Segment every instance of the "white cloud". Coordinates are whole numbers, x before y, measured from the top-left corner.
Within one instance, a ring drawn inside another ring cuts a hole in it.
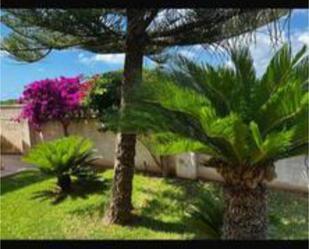
[[[280,49],[283,44],[287,42],[291,42],[292,52],[295,53],[305,44],[309,47],[309,31],[305,30],[293,30],[288,38],[287,32],[282,32],[282,36],[278,43],[274,44],[271,40],[269,35],[267,32],[266,28],[260,28],[256,34],[255,41],[250,43],[249,46],[250,51],[253,58],[255,68],[258,76],[262,75],[264,73],[267,66],[270,60],[278,49]],[[230,58],[225,61],[225,67],[233,68],[232,62],[231,62]]]
[[[181,55],[189,58],[190,59],[198,59],[198,58],[202,53],[200,52],[204,51],[203,47],[200,45],[192,45],[194,46],[189,46],[181,48],[176,49],[176,53],[177,53]]]
[[[184,15],[191,11],[191,9],[165,9],[161,11],[156,15],[156,16],[149,26],[148,29],[150,30],[155,29],[158,25],[162,25],[162,23],[168,25],[169,28],[173,27],[171,26],[175,27],[178,25],[179,25],[185,21],[184,17],[183,19]],[[167,24],[169,23],[171,18],[174,20],[176,20],[173,24],[172,26]]]
[[[120,64],[124,63],[124,58],[125,58],[124,54],[100,54],[96,55],[94,59],[95,61],[99,61],[106,62],[114,64]]]
[[[9,55],[8,52],[4,51],[0,51],[0,58],[7,57]]]
[[[80,63],[87,64],[91,63],[90,62],[90,61],[89,57],[86,57],[84,53],[79,53],[78,55],[78,59]]]
[[[306,44],[308,47],[309,45],[309,31],[306,32],[299,35],[301,36],[298,37],[298,41],[301,43]]]
[[[254,66],[256,70],[258,75],[261,75],[265,70],[269,60],[274,53],[276,49],[277,48],[274,48],[272,44],[268,34],[264,33],[257,33],[255,42],[251,43],[249,47],[254,61]]]
[[[297,15],[308,15],[309,14],[309,10],[307,9],[294,9],[292,12],[292,14]]]
[[[252,43],[249,47],[253,57],[254,61],[254,65],[256,69],[258,75],[261,75],[265,70],[270,60],[274,54],[284,43],[291,42],[292,52],[295,53],[305,44],[309,45],[309,31],[300,30],[296,30],[291,33],[289,39],[287,33],[283,32],[282,34],[282,38],[277,45],[272,44],[269,35],[265,33],[257,33],[256,38],[256,43]]]
[[[193,59],[196,55],[197,53],[193,51],[187,50],[181,50],[177,53],[179,54],[190,59]]]
[[[90,66],[96,63],[101,63],[118,64],[123,64],[124,62],[124,54],[99,54],[88,56],[87,57],[84,53],[80,53],[79,55],[78,53],[78,58],[79,62],[83,64],[90,65]]]
[[[305,44],[309,45],[309,31],[302,29],[295,29],[291,30],[289,40],[286,32],[282,32],[282,38],[276,46],[273,44],[265,27],[262,28],[260,28],[256,34],[255,42],[251,42],[249,46],[254,61],[254,65],[256,69],[258,75],[261,75],[265,70],[271,58],[277,50],[281,47],[283,43],[290,41],[294,53],[297,51]],[[124,62],[124,54],[100,54],[92,55],[88,56],[81,52],[78,56],[78,60],[82,63],[90,66],[96,63],[121,64],[125,63]],[[186,47],[180,48],[175,50],[176,53],[180,54],[195,60],[201,58],[206,54],[201,51],[205,51],[201,47],[201,45],[195,45],[197,46]],[[226,67],[232,67],[231,60],[225,59]],[[300,11],[304,12],[306,10],[295,10]]]
[[[272,41],[268,33],[267,28],[264,27],[259,29],[255,36],[255,40],[249,43],[249,48],[253,58],[255,68],[258,76],[263,74],[270,60],[275,53],[285,42],[290,42],[292,47],[293,53],[297,52],[305,44],[309,45],[309,31],[303,29],[299,30],[295,29],[291,31],[289,39],[288,38],[288,34],[282,30],[282,35],[276,44]],[[202,55],[206,55],[203,53],[200,45],[189,47],[185,47],[175,51],[178,53],[187,57],[195,60],[201,58]],[[222,52],[223,58],[223,62],[221,59],[221,63],[224,62],[226,67],[234,68],[231,61],[227,56],[225,60],[224,52]],[[243,42],[245,41],[239,38],[239,42]]]
[[[234,69],[234,65],[231,60],[229,60],[225,63],[225,67],[228,68]]]

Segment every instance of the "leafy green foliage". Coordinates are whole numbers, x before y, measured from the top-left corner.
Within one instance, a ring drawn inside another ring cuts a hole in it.
[[[258,166],[270,164],[276,160],[306,153],[308,146],[308,65],[308,59],[307,50],[305,46],[293,57],[290,46],[284,45],[273,57],[264,75],[260,78],[256,76],[252,58],[248,48],[238,47],[231,51],[231,59],[235,68],[229,68],[222,66],[200,65],[183,57],[178,58],[171,71],[166,71],[159,73],[136,88],[132,96],[131,103],[122,115],[116,112],[108,113],[108,127],[112,129],[143,134],[152,134],[153,139],[157,144],[156,153],[161,154],[173,154],[191,151],[209,154],[230,164]]]
[[[115,72],[110,72],[99,75],[94,76],[90,82],[92,82],[92,86],[90,91],[84,102],[85,106],[92,109],[99,114],[100,119],[104,119],[104,115],[108,110],[113,109],[118,109],[120,104],[120,89],[121,83],[123,76],[121,71],[113,71]]]
[[[100,120],[104,122],[104,116],[111,111],[119,109],[120,105],[120,91],[121,85],[123,78],[123,73],[121,69],[117,71],[113,71],[94,76],[88,81],[91,85],[91,88],[87,96],[84,101],[84,105],[89,108],[95,111],[99,115]],[[155,75],[155,70],[143,70],[143,76],[146,81],[150,80]]]
[[[224,207],[223,202],[209,193],[210,194],[205,194],[195,203],[190,205],[186,211],[186,215],[189,219],[188,220],[189,224],[194,227],[199,229],[207,238],[212,239],[220,239],[222,234],[221,230],[223,223],[223,213]]]
[[[280,233],[282,235],[281,239],[293,238],[293,234],[292,230],[297,229],[306,224],[307,215],[306,215],[308,204],[306,198],[299,196],[294,193],[278,192],[270,192],[269,200],[270,204],[269,224],[269,228],[268,230],[270,238],[277,238]],[[188,206],[188,207],[185,211],[185,215],[187,219],[186,223],[191,227],[200,231],[202,237],[209,239],[221,239],[222,235],[222,229],[224,213],[224,203],[220,192],[211,190],[203,193],[198,200]],[[305,236],[308,234],[308,230],[304,227],[299,230],[296,236]],[[292,212],[295,208],[301,211],[299,212]],[[294,218],[287,218],[292,214]]]
[[[244,33],[254,33],[258,27],[266,25],[275,25],[276,30],[280,30],[281,22],[275,22],[281,17],[286,15],[291,11],[284,9],[206,9],[189,9],[185,10],[177,9],[142,9],[138,10],[130,9],[103,9],[5,9],[1,15],[1,23],[13,31],[3,37],[0,48],[8,52],[14,59],[29,62],[35,62],[45,57],[53,50],[62,50],[74,47],[96,53],[126,53],[126,38],[132,31],[128,26],[128,20],[133,15],[138,28],[138,35],[134,38],[136,42],[143,42],[143,53],[148,56],[155,55],[150,58],[160,60],[169,55],[169,48],[178,46],[199,44],[203,43],[212,45],[233,37],[238,37],[243,40],[240,35]],[[147,39],[141,40],[139,34],[144,34]]]
[[[11,105],[18,104],[18,100],[16,99],[8,99],[6,100],[0,100],[0,105]]]
[[[87,180],[94,179],[96,175],[93,169],[89,165],[90,162],[95,159],[94,155],[93,144],[91,140],[87,139],[77,136],[71,136],[62,138],[47,142],[44,142],[39,144],[29,151],[29,153],[23,157],[23,160],[28,163],[37,166],[40,171],[48,175],[53,175],[59,178],[63,176],[76,176],[80,180]]]
[[[0,204],[1,210],[1,239],[120,239],[208,239],[204,227],[189,226],[188,220],[185,214],[189,205],[195,200],[202,199],[206,194],[218,197],[219,186],[209,182],[204,184],[197,181],[175,179],[171,182],[159,177],[152,177],[137,173],[134,178],[135,191],[133,193],[133,203],[136,213],[140,219],[132,226],[120,226],[116,225],[102,226],[102,214],[108,202],[108,194],[110,190],[113,177],[113,170],[107,170],[98,175],[106,181],[106,189],[102,186],[94,191],[83,186],[56,205],[52,202],[50,197],[37,199],[33,197],[55,183],[55,179],[43,176],[38,172],[32,171],[22,172],[16,175],[1,179],[1,200]],[[271,222],[276,226],[269,229],[269,239],[308,239],[308,201],[306,196],[301,197],[293,193],[270,191],[269,206]],[[201,214],[208,213],[208,202],[205,202]]]
[[[105,119],[108,114],[113,111],[118,111],[120,106],[120,90],[121,84],[123,77],[122,71],[112,71],[99,75],[95,75],[87,82],[91,84],[90,90],[84,101],[84,105],[88,108],[93,110],[97,115],[104,128]],[[147,136],[139,136],[139,141],[143,143],[152,155],[155,157],[154,151],[158,149],[153,143],[156,143],[155,138]],[[143,77],[145,80],[147,82],[156,77],[156,73],[159,73],[155,70],[151,70],[145,69],[143,72]],[[163,150],[161,154],[169,155],[169,151]],[[171,153],[174,154],[175,153],[172,149]],[[105,129],[98,129],[103,131]]]

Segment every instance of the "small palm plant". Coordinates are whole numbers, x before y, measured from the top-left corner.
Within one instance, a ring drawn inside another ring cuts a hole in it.
[[[137,88],[132,94],[133,103],[127,107],[123,115],[110,115],[108,124],[111,129],[148,134],[152,134],[156,141],[158,154],[177,154],[191,151],[211,155],[216,163],[215,167],[225,180],[224,190],[225,208],[223,227],[223,239],[265,239],[267,234],[267,190],[264,182],[275,179],[275,171],[274,162],[277,160],[307,153],[308,147],[308,57],[305,46],[293,56],[289,45],[284,45],[272,58],[265,72],[261,77],[257,77],[251,56],[248,48],[240,47],[231,51],[231,59],[235,68],[223,66],[200,65],[185,58],[181,57],[168,74],[158,74],[156,80],[149,81]]]
[[[71,187],[71,176],[74,175],[81,179],[87,179],[91,176],[95,177],[95,173],[89,166],[90,162],[96,159],[94,156],[93,144],[91,140],[76,136],[71,136],[62,138],[39,144],[32,149],[31,149],[29,153],[23,157],[23,160],[38,167],[42,172],[49,175],[53,175],[57,177],[57,184],[61,189],[63,191],[68,191]]]
[[[188,218],[188,223],[193,227],[198,229],[209,239],[220,239],[222,234],[223,214],[223,208],[224,210],[223,202],[214,196],[207,193],[195,202],[193,203],[186,209],[185,214]]]

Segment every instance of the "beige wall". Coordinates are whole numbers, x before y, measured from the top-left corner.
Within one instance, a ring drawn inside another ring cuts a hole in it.
[[[19,115],[21,106],[19,105],[12,105],[8,106],[0,106],[0,124],[1,146],[1,153],[10,154],[19,154],[28,149],[30,145],[30,135],[28,123],[29,122],[25,121],[17,122],[13,120]]]
[[[20,106],[0,106],[1,142],[1,154],[16,153],[21,153],[26,151],[32,146],[42,141],[42,139],[46,141],[63,136],[63,131],[59,122],[49,122],[43,125],[41,134],[29,128],[28,122],[23,121],[19,123],[10,120],[17,116],[20,111]],[[69,133],[83,136],[91,139],[95,144],[98,155],[104,157],[96,163],[104,167],[113,167],[115,152],[115,134],[108,132],[103,133],[98,131],[99,126],[95,119],[81,119],[72,121],[69,127]],[[305,162],[305,157],[302,156],[276,162],[276,170],[278,177],[271,185],[272,187],[304,190],[308,191],[308,171]],[[213,180],[222,181],[221,177],[215,170],[201,166],[197,161],[197,156],[193,153],[188,153],[174,157],[170,157],[168,163],[169,171],[175,172],[177,176],[187,178],[195,179],[199,178],[209,180]],[[160,173],[161,170],[152,157],[147,149],[139,142],[137,142],[136,153],[136,169]]]
[[[47,123],[42,126],[42,132],[40,133],[29,127],[28,122],[24,121],[19,122],[13,121],[19,114],[21,110],[21,105],[10,105],[8,106],[0,106],[0,122],[1,128],[0,132],[1,136],[1,154],[20,154],[27,151],[30,147],[42,141],[42,140],[47,141],[57,138],[63,137],[63,129],[59,122],[52,121]],[[72,121],[68,129],[70,134],[80,135],[91,139],[95,143],[95,147],[98,155],[104,157],[97,162],[103,165],[112,167],[114,161],[115,149],[115,134],[108,132],[98,132],[99,125],[95,119],[77,119]],[[154,172],[159,172],[161,171],[158,165],[157,165],[147,149],[139,142],[137,142],[136,165],[137,168],[143,170],[148,170]]]
[[[68,128],[69,134],[74,135],[80,135],[91,139],[94,143],[97,150],[97,155],[103,157],[97,162],[103,165],[112,167],[114,161],[115,151],[115,147],[116,135],[111,132],[98,132],[99,124],[95,119],[80,119],[72,121]],[[59,122],[52,121],[47,123],[42,126],[42,132],[41,134],[35,131],[32,134],[32,145],[39,143],[42,139],[46,141],[62,137],[63,135],[63,131],[62,127]],[[148,170],[154,172],[160,172],[160,168],[156,164],[150,154],[148,150],[139,142],[137,142],[136,153],[136,167],[141,170]]]

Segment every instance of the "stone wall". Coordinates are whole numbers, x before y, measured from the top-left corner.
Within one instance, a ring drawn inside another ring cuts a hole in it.
[[[70,135],[80,135],[91,139],[94,143],[97,151],[97,155],[103,158],[99,160],[95,163],[112,168],[114,160],[115,152],[115,146],[116,135],[111,132],[98,132],[99,124],[95,119],[80,119],[72,121],[69,126],[68,131]],[[62,127],[59,122],[49,122],[42,126],[42,132],[41,134],[35,131],[32,132],[32,145],[36,144],[42,141],[42,139],[46,141],[62,137],[63,135],[63,131]],[[136,153],[136,167],[141,170],[148,170],[154,172],[160,172],[160,169],[152,157],[147,149],[137,140]]]
[[[17,122],[12,119],[16,118],[19,115],[21,106],[19,105],[10,105],[8,106],[0,106],[0,125],[1,147],[1,154],[20,154],[30,148],[31,143],[30,138],[30,132],[27,120],[25,121]]]
[[[63,136],[63,131],[59,122],[48,122],[42,128],[42,134],[30,128],[26,120],[18,123],[11,119],[16,117],[20,111],[21,106],[15,105],[13,106],[0,106],[1,142],[1,154],[18,154],[26,152],[32,146],[42,141],[46,141]],[[103,133],[98,131],[99,126],[95,119],[80,119],[78,120],[73,120],[69,127],[69,133],[83,136],[91,139],[95,144],[97,151],[97,155],[104,157],[96,162],[99,166],[106,167],[113,167],[115,152],[115,134],[108,132]],[[301,191],[308,191],[308,168],[305,162],[305,155],[284,160],[278,161],[276,164],[277,179],[270,184],[272,187],[286,190],[293,189]],[[193,153],[178,155],[174,157],[170,156],[162,165],[165,170],[184,178],[222,181],[222,177],[212,168],[208,168],[200,165],[198,158],[202,155],[197,155]],[[156,161],[160,161],[159,157],[155,162],[153,157],[145,147],[139,142],[137,142],[136,153],[136,168],[139,170],[149,171],[159,173],[162,171],[161,166],[158,165]]]
[[[61,124],[53,121],[47,123],[42,126],[42,132],[40,133],[31,128],[26,121],[17,122],[13,120],[17,117],[21,109],[21,105],[11,105],[7,106],[0,106],[0,122],[1,128],[0,132],[1,136],[1,154],[21,154],[27,151],[32,146],[43,141],[48,141],[57,138],[63,137],[63,130]],[[95,119],[77,119],[72,121],[68,129],[70,135],[80,135],[91,139],[94,143],[97,150],[97,155],[103,157],[96,163],[104,166],[111,167],[113,166],[115,151],[115,135],[111,132],[98,132],[99,125]],[[138,141],[136,149],[136,167],[140,170],[145,170],[157,173],[161,172],[161,170],[147,149]]]

